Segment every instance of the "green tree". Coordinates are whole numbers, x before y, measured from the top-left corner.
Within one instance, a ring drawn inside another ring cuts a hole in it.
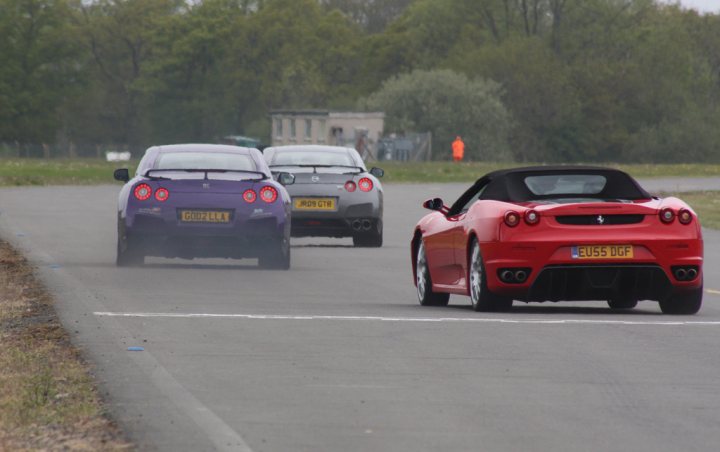
[[[77,86],[78,72],[72,61],[79,51],[70,18],[72,12],[71,3],[63,0],[0,0],[0,68],[0,141],[16,141],[22,143],[53,142],[60,123],[59,110],[61,105]]]
[[[512,123],[510,115],[500,99],[502,94],[499,84],[491,80],[483,79],[472,80],[463,75],[447,70],[415,71],[387,80],[379,90],[361,102],[361,107],[370,110],[384,111],[386,115],[386,130],[398,132],[409,131],[432,132],[434,148],[438,150],[447,149],[446,153],[437,150],[435,155],[445,159],[449,157],[450,144],[456,135],[461,135],[466,144],[466,159],[498,161],[511,158],[508,143],[508,137]]]

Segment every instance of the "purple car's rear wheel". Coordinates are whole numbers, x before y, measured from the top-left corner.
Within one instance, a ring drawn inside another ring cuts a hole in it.
[[[289,241],[285,238],[280,240],[271,242],[265,250],[259,255],[259,267],[267,269],[273,269],[288,270],[290,267],[291,254]]]
[[[144,264],[144,255],[138,244],[131,240],[129,237],[119,234],[117,244],[116,265],[120,267],[135,266]]]

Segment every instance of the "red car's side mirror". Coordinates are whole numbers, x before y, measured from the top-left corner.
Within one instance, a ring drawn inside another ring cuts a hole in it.
[[[423,207],[430,210],[439,211],[443,211],[444,209],[444,203],[442,199],[440,198],[432,198],[434,199],[429,199],[423,202]]]

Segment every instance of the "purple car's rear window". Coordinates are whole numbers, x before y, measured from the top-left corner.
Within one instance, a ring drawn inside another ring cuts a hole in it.
[[[294,150],[290,151],[280,151],[276,152],[271,164],[272,166],[295,165],[329,165],[352,166],[357,165],[348,152],[311,151],[301,151]]]
[[[158,160],[156,161],[154,169],[212,169],[225,170],[248,171],[257,171],[255,163],[249,155],[234,153],[204,152],[169,152],[160,154]]]

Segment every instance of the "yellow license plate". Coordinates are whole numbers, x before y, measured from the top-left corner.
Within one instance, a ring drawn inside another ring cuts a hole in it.
[[[585,245],[583,246],[573,246],[571,251],[573,259],[629,259],[633,258],[633,245]]]
[[[230,211],[214,211],[192,210],[180,210],[180,218],[181,222],[196,223],[230,223]]]
[[[335,198],[293,198],[293,204],[294,210],[303,210],[326,211],[332,211],[336,210],[336,202]]]

